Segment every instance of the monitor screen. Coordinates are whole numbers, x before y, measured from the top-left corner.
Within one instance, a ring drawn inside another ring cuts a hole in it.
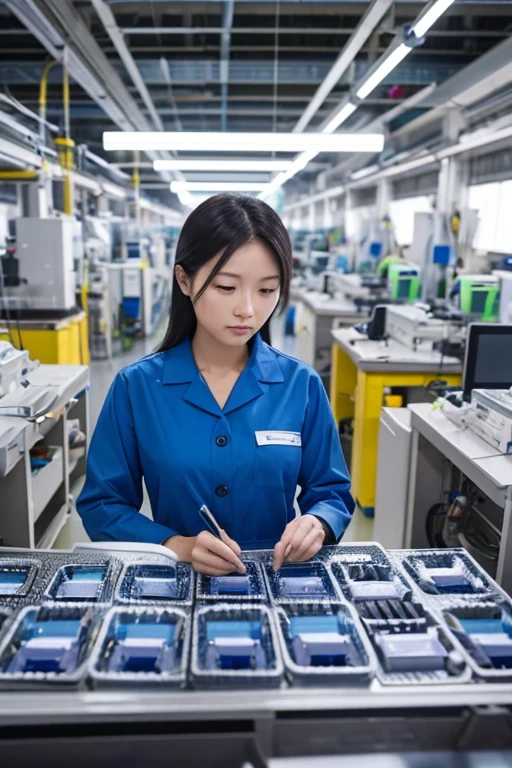
[[[489,290],[489,289],[481,289],[473,290],[471,297],[471,308],[470,312],[477,314],[483,314],[484,312]]]
[[[397,299],[407,299],[409,296],[411,284],[411,280],[402,278],[398,284],[398,294]]]
[[[464,374],[464,398],[470,399],[472,389],[509,389],[512,385],[512,325],[482,324],[473,324],[469,327],[467,341]]]

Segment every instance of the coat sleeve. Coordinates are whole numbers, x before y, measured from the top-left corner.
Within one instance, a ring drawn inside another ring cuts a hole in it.
[[[309,395],[302,435],[302,461],[298,480],[301,490],[298,501],[302,514],[312,514],[327,524],[332,531],[337,542],[341,538],[349,523],[355,506],[350,491],[350,479],[341,448],[339,437],[326,392],[320,378],[316,375],[312,375],[309,382]]]
[[[124,541],[160,544],[177,532],[148,518],[140,512],[143,499],[142,481],[143,475],[139,454],[137,435],[135,429],[125,373],[120,372],[116,377],[108,394],[98,420],[88,454],[85,485],[77,503],[77,509],[87,533],[93,541]]]

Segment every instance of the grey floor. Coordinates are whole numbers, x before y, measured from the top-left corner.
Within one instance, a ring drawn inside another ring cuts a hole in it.
[[[110,361],[92,361],[90,368],[90,422],[91,434],[95,426],[104,401],[111,384],[118,371],[153,351],[158,344],[163,329],[153,338],[137,342],[131,351],[116,356]],[[70,549],[74,543],[90,541],[75,510],[54,544],[55,549]],[[372,541],[373,520],[365,517],[357,507],[353,518],[343,538],[344,541]],[[273,331],[272,338],[274,346],[284,352],[293,356],[295,344],[294,338],[284,336],[282,332],[282,323],[278,323]],[[82,489],[83,478],[71,489],[75,500]],[[146,494],[141,512],[151,517],[151,512],[148,499]]]

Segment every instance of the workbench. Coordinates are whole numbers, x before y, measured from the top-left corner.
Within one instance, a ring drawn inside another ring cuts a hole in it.
[[[365,515],[374,516],[379,422],[386,389],[407,388],[426,388],[433,380],[444,380],[449,386],[460,384],[461,363],[459,359],[443,356],[437,352],[425,350],[413,350],[393,340],[387,342],[371,341],[351,327],[331,331],[333,340],[330,397],[332,409],[337,423],[346,418],[354,418],[354,432],[351,468],[353,494]]]
[[[457,469],[477,487],[502,513],[501,530],[501,543],[495,579],[509,594],[512,590],[512,455],[504,455],[468,428],[461,428],[448,419],[441,410],[434,410],[430,404],[416,404],[410,406],[412,431],[411,440],[411,460],[404,547],[422,547],[428,545],[425,532],[425,521],[428,508],[443,499],[450,473],[446,463]]]
[[[42,365],[27,376],[29,383],[42,388],[48,387],[55,391],[55,399],[47,416],[36,420],[31,420],[18,416],[6,416],[1,413],[2,400],[0,398],[0,448],[8,458],[7,470],[0,477],[0,536],[4,546],[50,548],[69,519],[72,510],[71,485],[77,478],[85,473],[86,446],[70,454],[68,435],[68,419],[78,419],[87,439],[89,432],[89,406],[88,402],[89,370],[87,366]],[[30,451],[34,445],[41,440],[54,451],[52,460],[36,474],[31,472]]]
[[[475,682],[386,685],[375,678],[370,683],[345,680],[337,685],[264,688],[181,690],[133,685],[96,688],[28,690],[0,692],[0,747],[3,766],[27,764],[37,758],[39,764],[58,766],[110,765],[123,754],[128,765],[168,766],[172,754],[172,764],[192,768],[207,765],[213,768],[239,768],[243,765],[265,768],[272,758],[416,751],[492,749],[512,748],[512,684],[508,682]],[[108,543],[77,545],[73,554],[99,552],[130,562],[134,556],[133,545]],[[160,546],[140,544],[135,554],[147,560],[149,550],[157,563],[171,562],[172,554]],[[423,754],[423,765],[432,765],[427,754]]]
[[[17,320],[16,311],[11,312],[10,328],[11,336],[5,319],[0,320],[0,340],[10,341],[16,348],[28,350],[32,359],[38,359],[41,363],[50,364],[79,365],[88,365],[90,361],[87,317],[85,312],[81,310],[63,318],[24,318]]]
[[[312,367],[320,374],[328,392],[329,386],[331,363],[331,329],[349,326],[367,320],[367,313],[359,311],[354,302],[344,298],[333,298],[328,294],[315,291],[302,291],[296,300],[295,321],[296,348],[295,355]]]
[[[512,747],[512,685],[486,684],[469,691],[467,686],[445,686],[441,695],[438,687],[390,690],[357,688],[235,691],[148,691],[132,689],[86,692],[0,693],[0,745],[3,766],[27,764],[33,760],[54,766],[73,766],[108,765],[124,751],[127,766],[135,765],[240,768],[245,763],[264,768],[270,756],[280,757],[414,751],[469,749],[502,749]],[[433,765],[424,754],[424,765]]]

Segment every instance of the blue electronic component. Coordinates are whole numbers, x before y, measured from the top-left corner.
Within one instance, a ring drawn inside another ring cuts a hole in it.
[[[308,600],[312,599],[319,600],[336,600],[337,596],[334,586],[323,563],[314,561],[304,564],[284,564],[278,572],[274,572],[271,565],[267,565],[266,571],[272,596],[277,600]]]
[[[493,675],[500,671],[512,670],[512,611],[507,604],[498,605],[491,603],[464,605],[452,608],[445,612],[445,619],[455,635],[469,654],[477,666],[477,671],[485,675],[485,670],[493,670]]]
[[[449,552],[426,552],[407,556],[403,562],[405,568],[419,586],[425,593],[433,595],[476,595],[490,592],[487,578],[479,569],[464,553]]]
[[[114,646],[111,654],[108,659],[107,668],[109,672],[160,673],[164,671],[171,671],[176,665],[176,654],[173,646],[175,635],[175,627],[171,624],[162,625],[156,622],[140,624],[135,623],[121,626],[114,639]]]
[[[0,562],[0,597],[12,597],[12,598],[25,596],[32,585],[38,569],[38,565],[33,561],[13,559],[2,559]]]
[[[94,621],[83,606],[61,606],[53,608],[49,607],[30,607],[23,611],[13,629],[0,658],[0,679],[4,676],[20,676],[21,681],[24,675],[37,673],[46,676],[71,679],[85,659]]]
[[[259,565],[253,562],[246,562],[246,574],[233,573],[228,575],[215,577],[213,576],[199,575],[198,579],[197,598],[202,599],[225,598],[239,600],[266,600],[266,593]]]
[[[166,679],[181,682],[184,677],[183,665],[185,637],[186,614],[179,609],[155,608],[115,608],[109,613],[94,656],[93,667],[93,678],[108,682],[126,682],[136,679],[142,681],[162,681]]]
[[[139,564],[126,566],[116,598],[122,602],[142,603],[175,601],[184,603],[191,599],[191,585],[192,579],[190,566],[184,563],[178,563],[174,565]]]
[[[75,601],[86,602],[101,602],[107,573],[107,565],[94,566],[66,565],[59,570],[48,590],[48,597],[53,600],[71,602]]]
[[[262,624],[257,621],[234,621],[224,620],[207,622],[206,629],[206,636],[208,643],[205,662],[208,669],[234,670],[247,669],[265,669],[266,665],[264,650],[262,644]]]
[[[291,644],[295,661],[302,666],[330,666],[341,667],[347,665],[351,642],[350,638],[340,625],[338,617],[326,615],[324,616],[298,616],[290,619],[290,633],[292,640]]]
[[[280,680],[283,673],[281,660],[277,653],[270,611],[263,606],[239,602],[207,606],[196,611],[193,644],[192,676],[197,685],[234,686],[253,684],[263,686],[276,685]]]
[[[23,568],[21,569],[0,569],[0,596],[10,596],[18,594],[28,578],[29,568]]]
[[[353,680],[362,679],[367,680],[373,672],[370,656],[371,651],[367,640],[355,624],[355,612],[349,606],[338,603],[290,603],[282,603],[277,610],[282,641],[285,663],[292,681],[296,683],[339,683],[344,678]]]

